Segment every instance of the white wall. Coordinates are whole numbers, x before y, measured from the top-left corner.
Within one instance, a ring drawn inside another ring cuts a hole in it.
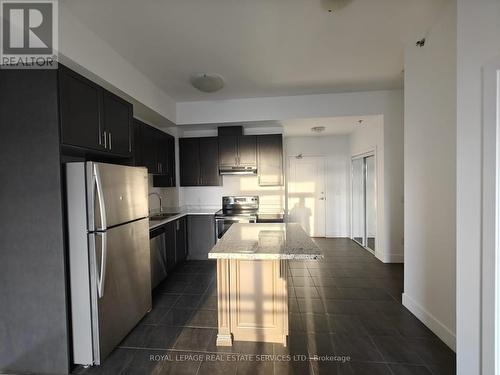
[[[456,344],[455,327],[456,226],[456,69],[456,1],[449,1],[428,35],[424,48],[409,46],[405,52],[405,130],[404,140],[405,200],[404,222],[405,244],[405,267],[403,304],[418,317],[449,346],[454,349]]]
[[[285,137],[285,153],[287,161],[286,171],[288,171],[288,159],[302,153],[305,156],[325,156],[326,168],[325,172],[326,176],[326,237],[349,237],[349,136],[343,135],[341,136],[305,137]]]
[[[402,90],[388,90],[386,91],[376,91],[344,93],[295,96],[205,101],[177,103],[177,124],[229,123],[238,122],[262,121],[326,117],[336,117],[370,115],[378,115],[382,114],[390,121],[396,121],[402,124]]]
[[[147,118],[158,126],[170,126],[176,119],[176,102],[160,89],[143,74],[117,53],[113,48],[80,22],[68,9],[64,1],[59,1],[59,50],[61,62],[81,73],[95,80],[120,95],[133,102],[135,114],[139,114],[143,118]]]
[[[457,85],[457,233],[457,365],[458,375],[481,375],[481,214],[481,171],[482,143],[481,139],[482,129],[482,67],[495,57],[500,56],[500,2],[496,0],[458,0]]]

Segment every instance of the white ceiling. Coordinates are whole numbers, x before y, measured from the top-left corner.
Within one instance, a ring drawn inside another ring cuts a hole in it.
[[[177,101],[183,101],[307,94],[398,88],[402,86],[403,49],[405,44],[423,36],[444,0],[355,0],[339,13],[329,13],[323,10],[319,0],[87,0],[62,0],[77,18],[156,84]],[[210,94],[200,93],[189,85],[190,75],[202,72],[213,72],[223,75],[227,86],[219,92]]]
[[[343,117],[321,118],[297,119],[281,121],[284,131],[285,137],[302,136],[320,136],[347,135],[351,133],[356,129],[362,126],[368,126],[377,122],[381,121],[382,116],[372,115],[374,116],[357,116]],[[315,133],[310,129],[318,126],[324,126],[325,130],[320,133]],[[358,123],[361,119],[362,123]]]

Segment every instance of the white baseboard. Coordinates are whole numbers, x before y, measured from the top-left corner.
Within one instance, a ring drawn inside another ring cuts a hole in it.
[[[404,292],[402,296],[402,301],[403,305],[419,319],[424,324],[433,332],[448,346],[454,351],[456,352],[456,335],[447,327],[429,312],[418,303],[410,297]]]
[[[376,252],[376,257],[384,263],[404,263],[404,255],[399,253],[388,253],[390,254],[380,253]]]

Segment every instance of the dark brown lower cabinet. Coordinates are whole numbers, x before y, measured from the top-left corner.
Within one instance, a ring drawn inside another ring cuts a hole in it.
[[[215,227],[215,217],[212,215],[189,215],[187,219],[187,225],[188,251],[190,260],[208,260],[208,254],[216,242]]]
[[[171,272],[176,266],[186,260],[187,254],[187,217],[183,217],[174,221],[166,223],[163,227],[154,229],[151,233],[161,230],[165,233],[165,241],[166,263],[167,274]]]
[[[165,232],[166,248],[167,270],[167,274],[171,272],[175,268],[176,262],[176,226],[175,222],[170,222],[165,225]]]
[[[183,217],[175,221],[176,237],[176,265],[177,265],[186,260],[187,255],[186,232],[186,217]]]

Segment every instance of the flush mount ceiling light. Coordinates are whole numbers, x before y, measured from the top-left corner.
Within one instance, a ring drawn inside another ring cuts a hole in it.
[[[315,133],[320,133],[324,131],[325,129],[325,127],[323,126],[315,126],[317,127],[313,127],[312,126],[311,131]]]
[[[329,12],[335,12],[347,6],[352,0],[321,0],[321,4],[323,9],[327,10]]]
[[[200,73],[202,74],[197,74],[191,77],[191,82],[192,86],[200,91],[207,93],[210,93],[218,91],[224,87],[224,81],[222,77],[218,74],[206,73]]]

